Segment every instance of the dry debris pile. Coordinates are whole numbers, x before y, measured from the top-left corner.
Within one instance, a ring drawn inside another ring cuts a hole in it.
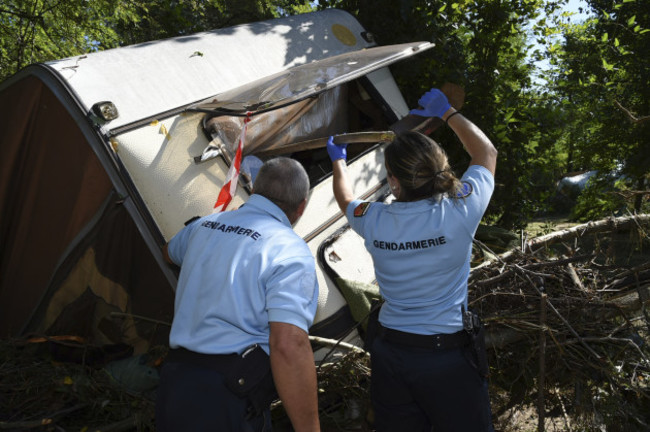
[[[52,355],[53,345],[74,350],[86,350],[93,349],[73,341],[51,339],[47,341],[21,340],[5,340],[0,342],[0,431],[101,431],[154,430],[153,423],[154,404],[150,393],[126,391],[100,364],[86,364],[56,361]]]
[[[479,257],[470,277],[470,306],[482,315],[487,331],[487,342],[491,368],[490,389],[496,430],[503,432],[542,430],[583,431],[643,431],[650,430],[650,280],[650,215],[639,215],[592,222],[525,241],[515,249],[497,256],[488,245],[479,243]],[[369,358],[352,350],[341,363],[334,363],[319,373],[319,383],[323,391],[321,407],[341,408],[322,413],[321,418],[336,422],[340,430],[369,430],[372,416],[368,404]],[[494,239],[498,249],[512,240]],[[359,402],[364,410],[358,413]]]
[[[533,239],[522,247],[492,259],[474,269],[470,279],[470,302],[483,318],[487,328],[495,417],[505,431],[513,413],[532,405],[543,423],[545,416],[563,419],[559,430],[588,430],[629,431],[650,430],[650,350],[649,346],[650,304],[650,214],[593,222]]]

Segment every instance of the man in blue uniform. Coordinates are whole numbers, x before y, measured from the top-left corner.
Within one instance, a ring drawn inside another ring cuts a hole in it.
[[[305,211],[309,189],[308,175],[297,161],[287,158],[277,158],[266,162],[261,168],[254,183],[254,193],[246,203],[237,210],[203,217],[185,227],[167,245],[165,252],[171,262],[181,266],[175,301],[175,314],[170,335],[170,352],[161,373],[161,382],[156,409],[158,431],[261,431],[270,429],[269,405],[273,381],[295,431],[318,431],[317,387],[313,354],[308,338],[308,330],[315,316],[318,294],[314,259],[306,244],[291,228]]]

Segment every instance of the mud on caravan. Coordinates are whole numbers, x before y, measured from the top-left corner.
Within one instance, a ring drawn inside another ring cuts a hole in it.
[[[250,197],[250,181],[260,160],[280,154],[289,155],[305,165],[311,180],[310,206],[295,228],[308,244],[318,263],[320,292],[319,307],[311,335],[359,342],[357,333],[348,333],[359,317],[355,299],[340,289],[339,279],[368,286],[374,282],[373,266],[360,238],[350,231],[334,200],[331,183],[331,165],[325,147],[327,136],[351,132],[345,139],[362,141],[349,148],[349,171],[356,196],[371,199],[388,197],[382,151],[386,130],[408,114],[408,108],[387,66],[433,46],[428,41],[377,48],[371,35],[349,14],[336,9],[317,12],[103,51],[28,67],[0,85],[0,140],[4,154],[0,164],[0,258],[0,335],[4,337],[35,333],[55,335],[75,334],[96,345],[122,344],[142,353],[154,344],[165,344],[173,311],[173,292],[177,275],[162,259],[160,248],[193,217],[212,213],[217,196],[227,177],[246,118],[242,171],[230,208],[236,208]]]

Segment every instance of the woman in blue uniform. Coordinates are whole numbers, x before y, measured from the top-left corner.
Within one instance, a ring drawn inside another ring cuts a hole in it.
[[[384,302],[379,315],[379,331],[370,348],[372,365],[371,395],[377,431],[460,431],[493,431],[485,370],[481,371],[470,332],[464,330],[463,317],[467,308],[467,288],[473,237],[493,193],[497,154],[495,147],[481,130],[450,105],[445,95],[439,89],[432,89],[419,100],[420,108],[411,114],[441,118],[454,131],[471,158],[469,167],[460,179],[452,173],[445,151],[434,141],[421,133],[408,132],[398,135],[385,149],[385,164],[388,182],[395,199],[391,204],[355,200],[346,172],[346,146],[328,142],[328,152],[333,162],[333,189],[338,205],[346,215],[350,225],[363,238],[373,260],[376,276]]]

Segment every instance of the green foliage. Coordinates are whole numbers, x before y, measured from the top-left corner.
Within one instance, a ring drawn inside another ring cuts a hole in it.
[[[115,22],[137,20],[136,16],[119,1],[100,0],[91,2],[83,0],[71,0],[63,2],[51,2],[44,0],[5,0],[0,8],[0,79],[4,79],[26,65],[34,63],[85,53],[103,47],[117,47],[118,35],[109,25]]]
[[[191,34],[203,31],[272,18],[279,14],[272,1],[256,1],[218,0],[179,2],[175,0],[148,0],[135,2],[134,6],[141,19],[135,22],[129,22],[121,23],[117,29],[122,37],[121,44],[126,45],[171,37]],[[282,1],[283,6],[287,7],[296,2],[287,1]]]
[[[621,188],[625,188],[624,184],[618,183],[618,188],[613,184],[612,179],[605,177],[601,177],[590,180],[587,186],[578,198],[576,206],[572,209],[572,218],[579,221],[583,221],[596,220],[608,216],[619,216],[629,210],[622,196],[612,193]]]
[[[586,221],[598,219],[609,216],[620,216],[633,213],[646,213],[650,212],[650,201],[641,199],[639,200],[634,199],[634,183],[632,179],[625,177],[618,177],[613,173],[596,177],[589,181],[587,187],[580,195],[575,206],[572,210],[572,218],[578,221]]]
[[[603,217],[627,207],[634,211],[642,211],[642,198],[630,203],[622,202],[621,195],[612,193],[612,179],[607,177],[614,169],[627,179],[626,189],[646,190],[648,186],[647,172],[650,161],[648,139],[650,132],[650,74],[647,59],[650,54],[650,11],[647,1],[635,0],[621,3],[599,0],[587,1],[595,12],[594,18],[579,24],[561,24],[564,41],[552,54],[554,68],[549,83],[553,91],[561,98],[569,102],[563,107],[568,115],[566,151],[569,156],[567,170],[597,170],[600,174],[580,198],[573,215],[583,220]]]
[[[0,7],[0,82],[29,64],[63,58],[103,49],[177,36],[286,15],[308,12],[313,8],[307,0],[264,0],[254,1],[222,0],[192,0],[180,2],[176,0],[70,0],[53,2],[45,0],[5,0]]]

